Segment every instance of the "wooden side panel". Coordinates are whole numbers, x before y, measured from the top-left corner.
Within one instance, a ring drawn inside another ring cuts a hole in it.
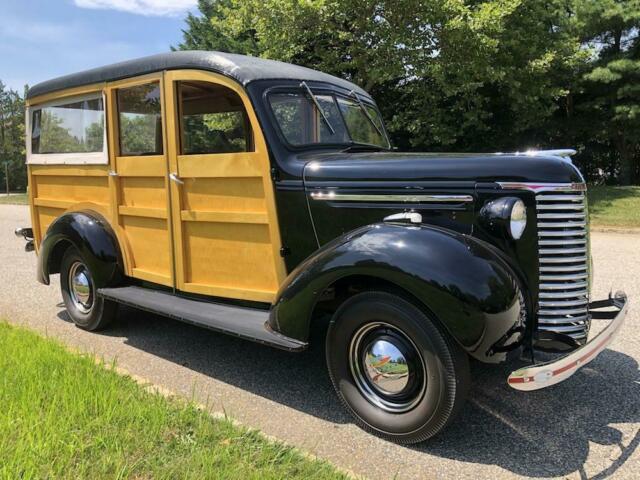
[[[29,167],[32,219],[34,226],[34,232],[38,248],[50,224],[67,210],[80,206],[92,206],[101,211],[109,211],[110,205],[110,196],[107,166],[84,166],[43,165]]]

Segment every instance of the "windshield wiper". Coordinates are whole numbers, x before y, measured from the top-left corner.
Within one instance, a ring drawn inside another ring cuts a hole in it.
[[[382,139],[386,138],[382,131],[375,122],[369,113],[364,104],[353,89],[349,93],[350,96],[356,100],[364,114],[371,124],[376,130]]]
[[[350,146],[341,151],[344,153],[363,152],[376,152],[384,150],[384,148],[380,146],[370,144],[353,142]]]
[[[334,128],[325,114],[315,96],[310,88],[306,83],[307,82],[301,81],[300,86],[304,88],[310,97],[321,116],[326,125],[329,129],[332,135],[336,134]]]

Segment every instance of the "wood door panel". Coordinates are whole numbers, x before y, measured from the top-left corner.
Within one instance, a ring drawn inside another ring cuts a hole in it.
[[[229,288],[271,291],[277,290],[278,285],[273,266],[273,260],[268,225],[201,222],[183,222],[185,245],[184,243],[187,269],[185,282]]]
[[[229,178],[201,178],[184,178],[185,183],[182,189],[183,210],[206,211],[245,211],[266,213],[266,207],[263,181],[261,177]],[[212,157],[211,162],[216,162]]]
[[[166,211],[167,195],[165,188],[165,179],[161,177],[123,177],[120,182],[120,205],[131,207],[162,208]]]
[[[168,220],[148,217],[120,215],[121,225],[129,245],[134,268],[145,271],[164,277],[169,280],[172,267],[171,245],[167,225]]]

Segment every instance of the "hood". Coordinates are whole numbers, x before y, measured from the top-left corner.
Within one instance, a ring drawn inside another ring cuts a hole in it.
[[[372,152],[367,153],[339,153],[307,155],[301,158],[306,161],[304,178],[307,185],[317,183],[329,186],[333,182],[353,181],[398,182],[409,184],[413,182],[506,182],[576,183],[585,182],[578,169],[565,158],[554,156],[535,156],[512,154],[471,154],[425,153]]]

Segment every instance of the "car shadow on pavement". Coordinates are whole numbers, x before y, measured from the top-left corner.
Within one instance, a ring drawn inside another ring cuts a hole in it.
[[[640,433],[635,425],[630,436],[624,437],[625,425],[640,423],[640,375],[637,362],[632,357],[613,350],[605,350],[599,357],[568,381],[548,389],[532,392],[519,392],[508,387],[505,380],[511,370],[508,366],[488,366],[472,362],[472,384],[469,400],[459,417],[442,433],[430,441],[407,448],[458,461],[495,465],[519,475],[542,477],[565,476],[577,471],[582,478],[606,478],[622,466],[640,444]],[[351,423],[351,418],[338,401],[326,372],[323,343],[325,324],[314,327],[309,350],[298,354],[288,353],[168,319],[122,307],[118,322],[103,334],[124,339],[126,344],[197,372],[306,413],[336,423]],[[600,472],[586,472],[583,466],[589,453],[590,443],[609,447],[606,458],[597,462]],[[64,310],[57,316],[69,322]]]

